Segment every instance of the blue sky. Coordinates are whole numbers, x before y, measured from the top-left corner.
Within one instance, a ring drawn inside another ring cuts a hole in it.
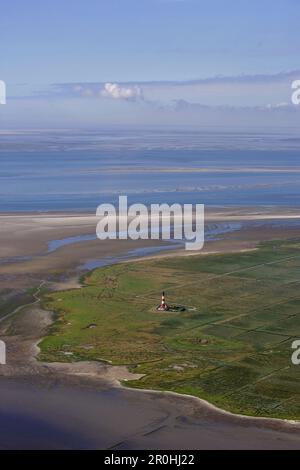
[[[253,108],[249,114],[249,123],[285,125],[289,119],[293,122],[297,111],[290,109],[290,85],[292,80],[300,77],[300,2],[295,0],[84,0],[64,1],[12,0],[2,5],[0,39],[0,78],[7,83],[8,103],[0,109],[0,127],[53,126],[94,126],[107,124],[152,126],[156,123],[170,125],[203,125],[209,106],[209,126],[227,119],[231,126],[242,118],[247,125],[247,108]]]

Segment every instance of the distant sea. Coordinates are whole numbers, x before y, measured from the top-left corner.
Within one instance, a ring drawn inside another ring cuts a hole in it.
[[[260,145],[262,137],[255,142],[254,137],[244,139],[241,145],[229,145],[229,136],[226,144],[220,145],[220,136],[214,140],[213,136],[206,140],[194,135],[165,135],[147,140],[147,136],[129,136],[87,134],[75,137],[74,133],[70,134],[36,133],[0,135],[0,211],[94,211],[101,202],[116,202],[120,194],[129,196],[129,202],[156,203],[202,203],[213,206],[240,205],[272,205],[291,206],[300,205],[300,149],[292,145],[273,145],[270,135],[266,140],[270,145]],[[237,142],[237,138],[233,135],[230,142]]]

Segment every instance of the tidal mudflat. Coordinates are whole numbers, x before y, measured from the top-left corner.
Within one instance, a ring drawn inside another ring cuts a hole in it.
[[[211,408],[208,404],[195,402],[191,399],[167,394],[144,393],[116,388],[72,386],[61,385],[55,381],[46,383],[38,381],[0,379],[0,449],[7,449],[193,449],[299,449],[300,443],[299,427],[275,421],[263,421],[227,415]]]

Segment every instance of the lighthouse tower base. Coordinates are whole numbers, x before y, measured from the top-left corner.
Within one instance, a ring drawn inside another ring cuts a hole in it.
[[[160,305],[157,307],[157,311],[169,311],[169,307],[166,305]]]

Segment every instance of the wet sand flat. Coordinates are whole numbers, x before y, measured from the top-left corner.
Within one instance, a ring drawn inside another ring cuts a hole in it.
[[[167,394],[144,393],[121,389],[94,389],[79,387],[70,387],[53,383],[46,385],[37,381],[32,382],[0,379],[0,448],[5,449],[186,449],[300,449],[300,433],[292,426],[285,426],[270,422],[263,423],[250,418],[229,417],[213,410],[206,406],[183,397],[177,397]]]
[[[73,213],[15,214],[1,213],[0,218],[0,288],[10,287],[13,281],[15,286],[27,286],[46,277],[54,276],[64,273],[68,275],[80,265],[84,266],[91,261],[101,259],[108,256],[113,257],[134,249],[160,247],[163,243],[159,240],[110,240],[102,241],[90,239],[96,230],[97,218],[94,214]],[[241,230],[226,233],[220,237],[205,243],[203,252],[215,252],[236,251],[253,248],[261,241],[271,239],[291,238],[300,234],[299,226],[270,226],[272,222],[278,220],[293,222],[300,221],[300,211],[296,208],[276,208],[272,207],[258,208],[231,208],[209,208],[206,212],[206,222],[210,224],[242,222],[243,226]],[[69,243],[65,242],[75,237],[86,237],[85,240]],[[49,250],[49,246],[59,240],[56,250]],[[182,250],[173,250],[174,254],[189,254]]]

